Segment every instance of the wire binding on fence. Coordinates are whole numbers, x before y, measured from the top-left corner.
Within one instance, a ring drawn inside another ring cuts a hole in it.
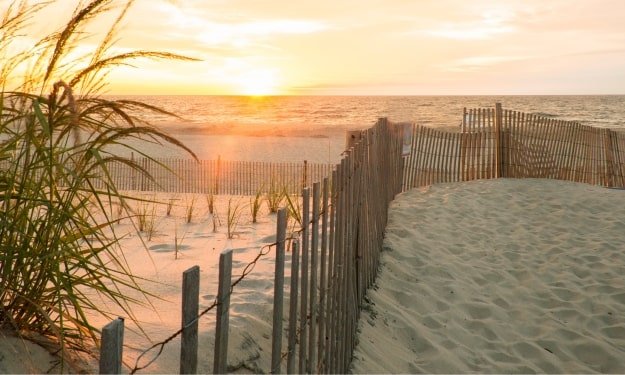
[[[160,356],[166,345],[181,334],[186,328],[191,326],[200,320],[200,318],[218,306],[220,302],[219,302],[216,297],[212,304],[200,312],[195,319],[191,321],[173,333],[165,339],[153,345],[141,352],[135,361],[135,366],[131,369],[130,374],[134,374],[138,371],[145,369],[155,362]],[[277,246],[279,242],[274,242],[261,247],[258,253],[253,260],[246,264],[241,274],[235,281],[231,283],[230,290],[230,294],[232,294],[236,286],[252,272],[255,266],[262,257],[268,255],[270,252],[271,248]],[[142,366],[138,366],[140,361],[147,353],[159,347],[157,354],[149,362]],[[297,238],[293,235],[301,233],[302,229],[291,232],[291,236],[284,240],[285,244]]]

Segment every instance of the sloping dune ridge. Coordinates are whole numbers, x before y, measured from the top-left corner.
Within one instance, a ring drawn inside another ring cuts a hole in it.
[[[367,305],[361,316],[358,342],[352,367],[354,373],[454,373],[473,372],[496,373],[625,373],[625,191],[559,181],[501,179],[438,185],[403,193],[393,202],[376,286],[368,292]]]

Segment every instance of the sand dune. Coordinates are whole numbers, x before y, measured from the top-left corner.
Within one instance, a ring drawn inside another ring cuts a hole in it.
[[[506,179],[434,186],[401,194],[393,204],[377,287],[369,292],[360,325],[361,333],[352,368],[353,372],[381,373],[450,372],[567,372],[625,372],[625,251],[625,220],[624,191],[546,180],[515,180]],[[201,308],[208,306],[215,297],[218,253],[226,248],[234,250],[234,274],[238,275],[263,244],[274,241],[275,216],[264,212],[258,224],[251,224],[246,212],[233,239],[228,239],[222,224],[215,233],[204,197],[197,197],[197,210],[190,225],[184,219],[191,196],[166,194],[149,197],[166,203],[173,197],[178,198],[170,216],[165,214],[166,204],[158,207],[155,235],[142,246],[140,236],[129,234],[120,242],[136,275],[161,282],[145,284],[147,290],[159,294],[158,309],[138,308],[135,312],[152,342],[161,340],[180,327],[180,276],[186,268],[199,263],[202,271]],[[259,372],[269,367],[273,261],[264,257],[247,280],[240,284],[232,298],[229,364],[239,371]],[[214,325],[213,313],[200,322],[200,372],[211,372]],[[0,367],[11,372],[48,370],[51,360],[29,359],[31,354],[0,358]],[[169,373],[178,371],[179,340],[174,340],[147,372]],[[127,324],[125,356],[126,364],[132,366],[139,352],[151,343]],[[219,196],[215,205],[223,218],[229,197]],[[118,226],[119,233],[132,232],[128,219]],[[108,321],[94,316],[94,324],[101,326]],[[177,241],[180,252],[177,260],[174,249]],[[92,363],[87,368],[94,372],[97,367]],[[26,363],[28,368],[14,366]]]
[[[151,239],[144,233],[137,235],[130,219],[126,218],[115,225],[126,260],[144,291],[159,297],[151,298],[151,305],[133,305],[132,310],[143,332],[130,319],[126,319],[124,337],[124,373],[134,366],[137,357],[154,343],[164,340],[181,327],[181,281],[183,272],[193,266],[200,265],[200,311],[212,305],[217,293],[219,254],[228,248],[233,251],[233,279],[239,277],[248,263],[253,260],[264,245],[275,241],[276,215],[269,213],[264,203],[256,223],[252,223],[248,206],[250,197],[215,196],[215,215],[210,214],[205,196],[196,194],[150,193],[127,192],[132,195],[162,204],[145,203],[145,209],[149,216],[154,207],[154,231]],[[260,372],[270,367],[271,327],[273,296],[274,258],[268,255],[261,258],[251,273],[236,288],[231,297],[229,350],[228,363],[234,371]],[[34,343],[16,339],[0,331],[0,373],[44,373],[54,366],[56,358]],[[212,372],[215,328],[215,311],[213,310],[199,320],[199,349],[198,372],[203,373]],[[180,340],[178,336],[165,347],[154,363],[140,373],[175,373],[179,372]],[[94,373],[99,369],[95,358],[81,357],[72,359],[70,372]],[[241,205],[241,215],[232,238],[228,238],[226,226],[227,209],[231,198],[233,205]],[[98,302],[100,307],[116,316],[129,317],[121,309],[101,298],[94,291],[84,291]],[[111,320],[88,311],[92,325],[102,327]],[[153,350],[138,363],[143,366],[156,356],[157,350]],[[135,291],[123,289],[124,294],[144,301],[141,295]],[[285,274],[288,286],[291,255],[287,253]],[[195,207],[191,222],[187,223],[187,209],[192,203]],[[169,200],[174,201],[170,216],[166,213]],[[137,210],[140,204],[131,204]],[[214,218],[219,224],[213,227]]]
[[[433,373],[483,372],[492,373],[554,373],[625,372],[625,209],[623,203],[625,192],[559,181],[503,179],[434,186],[401,194],[393,204],[377,287],[369,292],[369,303],[361,317],[359,343],[356,349],[352,370],[357,373]]]

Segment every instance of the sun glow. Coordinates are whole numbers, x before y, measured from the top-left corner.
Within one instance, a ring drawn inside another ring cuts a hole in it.
[[[252,70],[250,71],[240,73],[233,82],[234,89],[238,94],[252,96],[259,96],[274,95],[279,93],[279,78],[275,70]]]

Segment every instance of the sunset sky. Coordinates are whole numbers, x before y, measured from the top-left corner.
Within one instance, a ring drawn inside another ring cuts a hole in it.
[[[625,0],[525,0],[521,1],[447,0],[337,0],[292,1],[264,0],[137,0],[124,24],[117,47],[124,49],[145,49],[164,50],[201,58],[201,62],[139,61],[140,69],[120,68],[111,77],[110,93],[155,94],[229,94],[364,95],[545,94],[625,94]],[[60,0],[60,4],[46,10],[53,20],[73,6],[75,1]],[[94,31],[108,26],[101,22]]]

